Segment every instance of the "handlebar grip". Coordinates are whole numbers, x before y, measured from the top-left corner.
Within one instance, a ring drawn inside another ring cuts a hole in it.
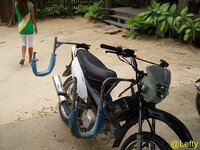
[[[112,50],[118,52],[119,50],[119,48],[117,47],[112,46],[104,44],[101,44],[100,47],[105,49]]]
[[[33,52],[33,59],[37,58],[36,57],[36,53],[38,52]]]

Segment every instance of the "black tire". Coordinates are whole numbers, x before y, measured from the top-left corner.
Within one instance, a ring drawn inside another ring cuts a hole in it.
[[[197,92],[196,99],[196,108],[199,115],[200,115],[200,94],[198,93]]]
[[[62,103],[59,103],[59,112],[62,120],[68,125],[69,125],[69,114],[71,113],[71,109],[73,100],[73,89],[69,89],[72,88],[73,88],[73,80],[71,76],[69,77],[65,80],[65,81],[63,85],[63,87],[66,93],[68,94],[67,101],[63,101]]]
[[[155,146],[155,150],[172,150],[172,149],[168,143],[161,137],[155,134],[148,132],[142,132],[142,141],[143,139],[142,145],[142,149],[149,149],[153,148],[150,146],[153,145]],[[121,148],[121,150],[130,150],[137,149],[137,134],[139,133],[136,133],[132,135],[127,139],[126,140],[123,144]]]

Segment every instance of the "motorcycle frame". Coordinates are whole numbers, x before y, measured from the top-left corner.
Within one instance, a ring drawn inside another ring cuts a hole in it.
[[[139,135],[138,138],[138,145],[141,149],[141,141],[140,143],[142,128],[142,122],[145,120],[152,119],[152,124],[150,125],[149,123],[151,130],[151,132],[155,132],[155,120],[159,120],[165,123],[166,124],[176,133],[183,143],[188,142],[192,140],[192,137],[186,126],[177,118],[174,116],[164,111],[155,108],[155,105],[153,105],[147,109],[143,109],[143,101],[142,97],[139,97],[139,115],[132,114],[132,119],[128,121],[120,127],[119,127],[115,133],[115,140],[113,144],[113,147],[118,147],[128,130],[137,123],[139,123],[138,130]],[[104,108],[103,103],[104,99],[104,95],[103,91],[105,86],[109,80],[112,80],[109,78],[104,81],[102,88],[98,107],[97,116],[95,123],[92,129],[88,132],[84,133],[80,133],[77,124],[77,117],[76,102],[77,98],[76,93],[76,89],[74,91],[73,97],[74,96],[73,110],[70,115],[69,120],[69,124],[72,134],[73,134],[77,137],[82,138],[91,138],[96,136],[100,131],[103,125],[104,119]],[[65,44],[72,44],[77,46],[78,45],[86,50],[89,45],[85,44],[65,42],[58,42],[56,37],[55,39],[53,52],[50,61],[48,68],[44,71],[40,72],[37,70],[36,59],[36,53],[34,53],[31,65],[32,66],[32,70],[35,75],[39,77],[45,76],[51,73],[55,65],[56,57],[56,50],[60,45]],[[136,66],[133,68],[136,72],[136,80],[139,81],[138,79],[142,78],[141,74],[143,74],[137,68],[137,63],[134,57],[133,62]],[[72,65],[72,60],[63,75],[66,76],[70,75],[73,72],[71,71]],[[115,78],[115,80],[119,80],[113,85],[116,86],[118,81],[127,81],[129,80],[131,83],[130,79],[126,79]],[[66,97],[64,93],[65,92],[61,92],[57,91],[58,96],[62,96],[64,100]],[[92,87],[88,86],[87,80],[85,83],[87,84],[88,90],[92,93]],[[73,78],[75,86],[76,87],[77,83],[77,78],[75,77]],[[137,82],[137,83],[138,88],[140,83],[141,82]],[[111,87],[110,92],[111,92],[114,87]],[[138,89],[140,93],[141,92],[139,87]],[[96,94],[92,94],[93,96]],[[109,94],[108,91],[107,94]]]
[[[131,116],[133,117],[132,121],[128,122],[126,122],[123,126],[118,129],[115,136],[115,140],[113,144],[113,147],[119,147],[120,144],[128,130],[137,123],[138,123],[138,141],[137,139],[138,148],[141,149],[142,131],[142,125],[144,120],[147,120],[151,131],[153,133],[155,133],[155,130],[156,120],[159,120],[163,122],[169,126],[177,135],[183,143],[188,142],[192,140],[192,136],[187,128],[179,119],[172,115],[164,111],[157,109],[156,109],[155,105],[150,104],[151,106],[146,111],[143,107],[143,98],[141,95],[139,86],[140,82],[137,82],[137,86],[140,94],[139,99],[139,115],[137,116]],[[103,103],[106,99],[105,97],[109,95],[112,90],[119,84],[117,83],[124,81],[133,83],[133,79],[118,78],[112,77],[107,79],[103,82],[100,97],[100,108],[103,109]],[[139,81],[144,75],[143,71],[139,71],[137,67],[137,63],[135,59],[132,59],[133,63],[135,63],[135,67],[134,69],[136,72],[136,81]],[[90,138],[95,136],[97,135],[86,134],[83,136],[79,133],[75,133],[77,130],[77,128],[75,132],[75,130],[71,131],[74,133],[76,137],[83,138]],[[98,134],[101,130],[102,125],[103,127],[103,120],[97,122],[100,124],[102,124],[95,129],[93,128],[90,133]],[[91,91],[93,89],[88,83],[86,79],[86,85],[87,83],[88,90],[94,99],[98,97],[98,95],[94,95],[97,93]],[[111,82],[113,82],[113,87],[112,85],[108,91],[107,89],[107,93],[105,93],[105,89],[106,85]],[[64,75],[70,75],[70,72],[74,72],[71,69],[72,65],[69,65],[69,66],[65,72],[67,72],[68,73]],[[152,119],[151,124],[148,119]],[[75,124],[74,123],[70,126],[74,126]],[[105,110],[100,111],[103,113],[104,111]]]

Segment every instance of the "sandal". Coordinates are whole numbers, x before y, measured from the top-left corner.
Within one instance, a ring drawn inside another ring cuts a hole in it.
[[[21,59],[22,60],[18,63],[21,65],[24,65],[25,59]]]

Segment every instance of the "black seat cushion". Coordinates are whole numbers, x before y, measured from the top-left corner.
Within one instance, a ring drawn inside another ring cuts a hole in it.
[[[102,83],[104,80],[110,77],[117,77],[116,73],[113,71],[107,68],[99,59],[89,52],[85,50],[78,50],[77,55],[78,59],[84,74],[86,78],[93,81],[97,81]]]

